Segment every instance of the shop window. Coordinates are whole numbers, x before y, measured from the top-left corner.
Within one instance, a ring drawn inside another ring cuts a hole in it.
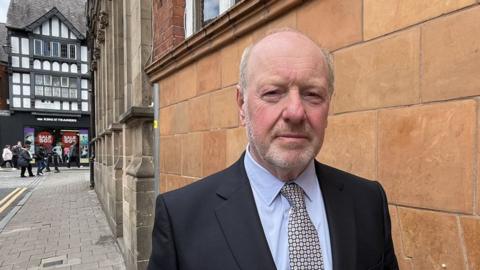
[[[185,32],[185,37],[188,37],[202,28],[217,17],[232,7],[239,0],[187,0],[185,10],[185,20],[184,24]]]

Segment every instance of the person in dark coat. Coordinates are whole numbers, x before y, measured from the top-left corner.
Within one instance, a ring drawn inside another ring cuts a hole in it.
[[[19,165],[18,164],[19,153],[20,154],[22,147],[22,145],[20,141],[18,141],[17,144],[13,145],[11,151],[12,149],[12,160],[14,168],[18,169]]]
[[[31,159],[32,161],[32,156],[30,152],[29,151],[30,145],[31,143],[27,141],[24,146],[24,147],[20,149],[18,159],[18,164],[21,168],[21,177],[27,177],[25,176],[25,172],[27,169],[30,177],[34,177],[34,175],[32,171],[32,167],[30,163]]]
[[[43,175],[43,169],[44,169],[46,165],[45,164],[46,152],[44,147],[43,146],[39,146],[35,157],[37,165],[37,176],[39,175]]]
[[[80,167],[79,152],[78,142],[75,142],[75,144],[71,146],[69,153],[69,158],[67,167],[70,168],[71,164],[74,163],[75,163],[77,167]]]

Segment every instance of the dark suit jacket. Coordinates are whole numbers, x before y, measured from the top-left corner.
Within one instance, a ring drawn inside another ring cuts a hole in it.
[[[245,170],[242,155],[241,159],[227,169],[180,189],[157,196],[156,212],[152,243],[152,251],[148,270],[272,270],[276,268],[265,237]],[[386,196],[379,183],[364,179],[316,162],[315,165],[324,200],[329,227],[334,270],[398,269],[391,236],[390,221]]]

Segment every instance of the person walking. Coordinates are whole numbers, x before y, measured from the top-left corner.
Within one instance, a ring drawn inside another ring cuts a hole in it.
[[[39,175],[43,175],[43,169],[45,168],[45,164],[46,152],[43,146],[40,145],[35,155],[35,157],[37,165],[37,176]]]
[[[2,167],[7,163],[9,163],[11,168],[14,168],[12,161],[12,159],[13,155],[11,150],[10,149],[10,145],[6,145],[4,149],[3,150],[2,155],[3,161],[0,167]]]
[[[27,177],[25,176],[25,172],[27,169],[30,177],[34,177],[34,175],[32,171],[32,167],[30,163],[31,159],[32,161],[32,156],[30,152],[29,151],[31,142],[27,141],[24,146],[25,147],[21,148],[18,156],[18,164],[21,168],[21,172],[20,176],[23,177]]]
[[[70,168],[71,165],[74,161],[78,168],[80,168],[79,155],[79,153],[78,142],[75,142],[75,144],[71,146],[69,153],[69,156],[68,163],[67,167]]]
[[[56,173],[60,172],[58,168],[59,160],[59,156],[54,149],[55,148],[51,148],[47,155],[46,164],[46,172],[50,172],[50,164],[52,164],[53,162],[54,168],[54,172]]]
[[[13,145],[11,150],[12,152],[12,161],[15,169],[18,169],[19,165],[18,166],[18,161],[19,155],[21,151],[22,147],[22,145],[20,141],[18,141],[17,144]]]

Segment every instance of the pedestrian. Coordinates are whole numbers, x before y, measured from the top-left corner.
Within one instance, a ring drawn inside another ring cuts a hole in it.
[[[45,163],[46,153],[45,148],[41,145],[40,145],[37,150],[35,156],[35,158],[37,166],[37,176],[39,175],[43,175],[43,170],[45,167]]]
[[[59,162],[59,157],[55,150],[54,151],[54,147],[52,148],[51,148],[47,155],[46,162],[46,172],[50,172],[50,164],[52,164],[53,162],[54,168],[54,172],[57,173],[59,172],[58,166]]]
[[[310,270],[355,269],[398,270],[398,265],[394,251],[387,198],[381,184],[339,170],[321,163],[315,160],[323,142],[334,83],[333,68],[330,55],[304,34],[294,30],[282,30],[268,35],[245,50],[241,59],[239,84],[237,88],[236,99],[242,124],[246,126],[248,145],[239,160],[228,168],[180,189],[160,194],[157,199],[153,231],[151,256],[147,269],[181,270],[198,269],[221,270],[226,269],[271,270],[275,269]]]
[[[18,169],[19,167],[17,160],[18,162],[19,155],[22,149],[22,145],[20,141],[18,141],[17,144],[13,145],[11,150],[12,152],[12,160],[14,167],[14,168]]]
[[[79,155],[79,153],[78,142],[75,142],[70,148],[69,152],[69,156],[67,168],[68,167],[69,169],[71,165],[74,161],[78,168],[80,168]]]
[[[20,150],[18,157],[18,164],[21,168],[21,172],[20,176],[23,177],[27,177],[25,176],[25,172],[27,169],[30,177],[34,177],[31,164],[32,156],[30,152],[29,151],[31,142],[30,141],[26,141],[24,145]]]
[[[6,145],[3,150],[2,155],[3,161],[0,167],[2,167],[7,163],[9,164],[11,168],[14,168],[12,161],[13,155],[11,150],[10,149],[10,145]]]

